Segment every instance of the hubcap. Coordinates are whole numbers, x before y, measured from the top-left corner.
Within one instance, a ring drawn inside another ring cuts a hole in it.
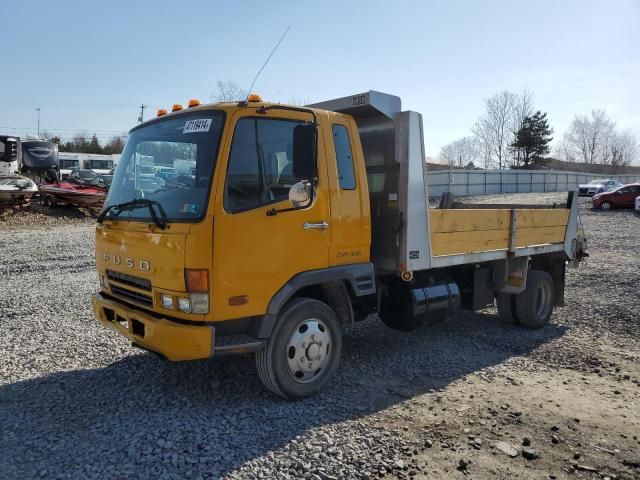
[[[303,321],[294,329],[287,344],[286,357],[287,355],[287,366],[291,378],[300,383],[307,383],[313,380],[327,364],[330,358],[331,350],[331,337],[328,329],[324,323],[319,319],[311,318]]]

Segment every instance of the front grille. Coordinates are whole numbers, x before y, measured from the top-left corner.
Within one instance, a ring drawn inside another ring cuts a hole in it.
[[[153,301],[152,296],[144,294],[139,293],[110,283],[110,289],[111,293],[119,297],[129,301],[151,307],[153,306]]]
[[[152,288],[151,282],[150,280],[111,270],[106,270],[106,274],[108,279],[126,285],[151,292]]]

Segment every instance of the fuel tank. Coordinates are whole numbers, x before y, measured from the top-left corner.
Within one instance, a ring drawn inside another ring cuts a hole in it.
[[[412,281],[406,282],[397,277],[392,279],[383,289],[379,314],[385,325],[396,330],[407,331],[413,330],[422,326],[442,321],[452,315],[460,306],[460,291],[457,284],[447,275],[437,272],[418,272]]]

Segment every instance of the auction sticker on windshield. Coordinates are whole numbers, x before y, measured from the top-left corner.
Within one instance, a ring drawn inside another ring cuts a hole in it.
[[[184,134],[189,133],[208,132],[212,123],[212,119],[196,119],[194,120],[190,120],[186,122],[183,131]]]

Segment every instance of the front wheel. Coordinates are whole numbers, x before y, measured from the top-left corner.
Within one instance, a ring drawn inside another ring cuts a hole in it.
[[[342,343],[342,333],[337,317],[331,308],[318,300],[307,298],[296,298],[289,303],[280,314],[271,336],[264,349],[256,353],[256,362],[259,378],[270,391],[285,398],[294,399],[307,397],[319,392],[329,383],[339,365]]]
[[[515,298],[516,315],[519,323],[524,326],[530,328],[535,329],[544,327],[550,320],[554,307],[553,282],[552,278],[547,272],[539,270],[529,270],[527,277],[526,289]]]
[[[612,206],[613,205],[609,202],[606,201],[601,204],[601,209],[606,211],[611,210]]]

